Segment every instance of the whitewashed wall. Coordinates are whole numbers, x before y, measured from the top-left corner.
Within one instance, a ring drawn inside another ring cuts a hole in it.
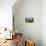
[[[22,1],[22,3],[20,3],[20,5],[18,5],[18,4],[16,5],[16,4],[13,6],[13,11],[15,16],[15,26],[18,31],[23,33],[25,38],[27,37],[28,39],[32,39],[35,40],[36,43],[37,44],[37,46],[46,46],[46,0],[26,0],[24,1],[24,0]],[[33,16],[34,17],[34,23],[31,24],[31,23],[25,23],[25,17],[30,17]],[[41,43],[42,45],[40,45]],[[32,36],[30,37],[30,36]],[[19,1],[18,2],[19,2]],[[18,6],[17,5],[18,5]]]
[[[46,0],[41,0],[41,36],[42,40],[41,38],[42,42],[42,46],[46,46]]]
[[[16,4],[14,5],[14,9],[13,9],[15,21],[15,26],[18,31],[18,32],[22,32],[23,33],[25,38],[31,39],[35,41],[36,45],[37,46],[41,46],[41,0],[23,0],[16,8]],[[25,21],[25,17],[34,17],[34,23],[26,23]]]
[[[10,29],[12,28],[12,7],[16,1],[17,0],[0,0],[0,27],[6,27]]]

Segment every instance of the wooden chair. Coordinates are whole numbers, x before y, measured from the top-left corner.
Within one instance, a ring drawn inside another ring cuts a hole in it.
[[[22,33],[15,33],[15,36],[13,38],[15,39],[16,45],[17,46],[21,46],[22,42]]]
[[[35,43],[31,40],[26,40],[25,42],[25,46],[35,46]]]

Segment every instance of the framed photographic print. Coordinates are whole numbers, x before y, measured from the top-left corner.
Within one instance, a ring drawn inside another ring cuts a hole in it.
[[[28,23],[34,23],[34,17],[25,17],[25,22]]]

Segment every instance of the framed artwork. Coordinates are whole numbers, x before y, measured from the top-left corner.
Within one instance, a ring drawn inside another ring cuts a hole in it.
[[[34,17],[25,17],[25,22],[28,23],[34,23]]]

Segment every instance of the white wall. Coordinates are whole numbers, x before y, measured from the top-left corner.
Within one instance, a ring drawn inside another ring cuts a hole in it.
[[[42,0],[41,5],[42,3],[41,8],[41,16],[42,14],[41,19],[41,36],[42,40],[41,38],[42,42],[42,46],[46,46],[46,0]]]
[[[16,18],[17,20],[16,26],[18,30],[21,32],[23,32],[26,37],[27,36],[26,33],[28,33],[29,35],[31,35],[31,38],[34,38],[36,40],[34,37],[37,35],[35,33],[37,32],[40,32],[40,30],[38,29],[38,27],[37,27],[37,30],[39,30],[39,31],[35,31],[36,30],[36,26],[39,26],[39,24],[38,25],[35,23],[35,24],[26,24],[24,20],[25,18],[24,17],[29,15],[30,16],[31,15],[32,16],[32,15],[35,15],[35,22],[37,22],[37,20],[39,20],[39,17],[38,16],[36,16],[37,14],[35,14],[36,12],[40,8],[37,8],[37,10],[35,8],[33,9],[32,7],[34,6],[35,7],[35,4],[34,3],[35,3],[35,1],[36,1],[37,3],[36,3],[36,7],[38,5],[41,6],[38,4],[39,2],[38,0],[37,1],[36,0],[32,0],[32,1],[30,0],[32,2],[31,6],[30,5],[27,6],[27,4],[24,3],[23,5],[26,6],[23,9],[28,9],[29,11],[32,11],[33,13],[30,13],[31,12],[25,11],[25,10],[22,10],[23,12],[21,12],[21,9],[19,8],[21,13],[20,13],[18,16],[16,16],[17,18]],[[0,0],[0,26],[7,27],[9,28],[9,27],[12,28],[12,6],[13,6],[13,4],[16,2],[16,0]],[[46,46],[46,36],[45,36],[46,35],[46,0],[41,0],[42,1],[42,8],[41,9],[42,9],[41,23],[43,23],[41,24],[42,25],[41,27],[42,27],[42,30],[41,30],[41,36],[43,36],[41,37],[42,38],[42,44],[43,46]],[[21,18],[20,20],[18,20],[18,17]],[[28,13],[22,14],[22,13],[27,12]],[[28,9],[28,6],[30,7],[29,9]],[[33,11],[30,8],[32,8],[33,9]],[[33,6],[32,6],[32,4],[34,4]],[[35,13],[33,11],[35,11]],[[32,30],[34,30],[34,31],[32,31]],[[28,3],[30,4],[29,2]],[[19,21],[19,24],[18,21]],[[35,30],[34,27],[35,27]],[[32,32],[35,32],[35,33]],[[38,15],[39,15],[40,13]],[[23,15],[25,15],[23,16]],[[21,19],[23,19],[21,20]],[[36,19],[38,19],[36,20]],[[20,25],[22,25],[20,26]],[[32,26],[32,25],[34,25]],[[37,25],[35,26],[35,25]],[[31,29],[30,28],[31,27]],[[33,27],[33,29],[32,28]],[[35,36],[33,37],[33,36]],[[34,3],[33,3],[34,2]],[[25,4],[25,5],[24,4]],[[22,6],[21,6],[22,7]],[[32,6],[32,7],[31,7]],[[35,9],[35,10],[34,10]],[[36,10],[36,11],[35,11]],[[19,12],[19,11],[18,12]],[[33,13],[34,13],[34,14]],[[20,14],[21,14],[21,15]],[[22,15],[22,16],[21,16]],[[21,16],[21,17],[20,16]],[[23,21],[22,20],[23,20]],[[39,21],[40,22],[40,21]],[[30,31],[31,30],[31,31]],[[35,34],[35,35],[34,34]],[[30,37],[30,36],[29,36]],[[38,38],[38,37],[37,38]],[[39,38],[40,38],[40,37]]]
[[[41,0],[23,0],[23,1],[19,6],[18,4],[17,9],[15,5],[14,4],[14,9],[12,9],[16,11],[14,11],[15,21],[15,26],[18,31],[18,32],[22,32],[23,33],[25,38],[28,37],[26,38],[31,39],[35,41],[36,45],[37,46],[41,46]],[[25,17],[34,17],[34,23],[26,23],[25,21]]]
[[[13,4],[17,1],[15,0],[0,0],[0,27],[6,27],[10,29],[12,28],[12,8]]]

